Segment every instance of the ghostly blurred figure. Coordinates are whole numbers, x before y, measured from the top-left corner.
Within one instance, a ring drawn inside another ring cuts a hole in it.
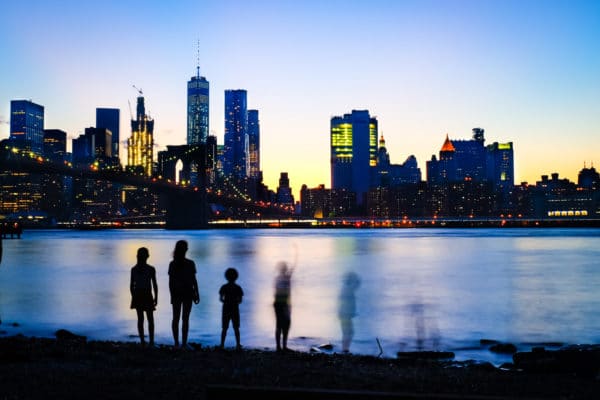
[[[342,286],[339,297],[339,301],[338,316],[340,320],[342,333],[342,351],[346,353],[349,352],[350,346],[354,333],[353,318],[357,315],[356,308],[356,299],[355,292],[360,285],[360,279],[356,273],[352,272],[348,272],[344,277]]]
[[[274,299],[274,307],[276,319],[276,327],[275,334],[277,351],[288,351],[287,343],[289,331],[291,323],[291,301],[290,297],[291,293],[291,280],[294,269],[294,267],[288,267],[287,262],[279,262],[277,266],[279,272],[275,279],[274,288],[275,288]]]

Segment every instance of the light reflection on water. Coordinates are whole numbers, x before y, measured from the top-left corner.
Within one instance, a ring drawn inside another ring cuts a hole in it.
[[[516,343],[523,351],[525,344],[547,342],[598,343],[600,332],[600,300],[599,229],[419,229],[397,230],[234,230],[180,231],[148,230],[81,231],[26,231],[21,239],[4,240],[4,258],[0,268],[0,313],[3,323],[0,327],[7,335],[19,333],[38,336],[52,336],[56,329],[65,328],[93,339],[136,341],[136,315],[130,308],[129,275],[138,247],[144,246],[150,249],[149,263],[157,268],[160,301],[155,315],[157,343],[172,343],[170,331],[171,310],[169,302],[167,269],[175,242],[180,239],[189,240],[189,255],[197,264],[201,303],[193,308],[190,324],[190,340],[211,346],[219,342],[221,304],[218,299],[218,289],[225,282],[223,274],[227,267],[237,267],[245,297],[240,309],[242,342],[246,347],[274,349],[273,281],[276,263],[281,260],[293,263],[297,253],[297,266],[293,278],[290,347],[304,351],[323,343],[332,343],[335,351],[341,351],[341,328],[337,315],[339,294],[344,276],[349,272],[357,273],[361,282],[356,294],[358,314],[353,320],[355,333],[350,349],[354,353],[377,355],[381,344],[385,356],[394,357],[397,352],[418,349],[456,351],[457,359],[476,358],[497,363],[510,360],[510,356],[497,356],[478,345],[481,338]],[[227,345],[233,346],[233,332],[229,332]]]

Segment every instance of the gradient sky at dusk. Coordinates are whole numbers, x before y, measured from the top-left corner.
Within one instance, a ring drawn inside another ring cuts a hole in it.
[[[196,70],[198,41],[201,74],[210,81],[210,129],[221,145],[224,141],[224,90],[247,89],[249,108],[259,109],[261,129],[261,166],[267,186],[275,190],[280,172],[287,171],[296,197],[302,184],[330,187],[329,118],[359,109],[368,109],[377,119],[393,163],[401,163],[413,153],[426,179],[426,161],[438,153],[447,133],[451,139],[470,139],[472,127],[484,127],[486,142],[514,142],[516,182],[540,180],[540,175],[556,172],[574,181],[583,164],[600,166],[600,1],[487,0],[351,1],[32,1],[4,1],[0,15],[0,139],[9,136],[10,99],[30,99],[45,107],[45,127],[65,130],[73,139],[95,123],[95,107],[121,108],[121,142],[130,136],[128,100],[135,112],[136,86],[143,90],[149,114],[155,119],[155,140],[159,151],[169,144],[186,143],[186,83]],[[121,147],[121,159],[126,161],[126,149]]]

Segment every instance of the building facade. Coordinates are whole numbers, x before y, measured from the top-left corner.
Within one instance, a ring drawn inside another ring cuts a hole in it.
[[[248,177],[255,179],[259,179],[261,170],[260,167],[260,133],[259,114],[258,110],[248,110],[248,140],[249,144],[248,149]]]
[[[349,114],[333,117],[330,124],[331,176],[331,189],[343,189],[357,193],[356,194],[358,204],[363,204],[370,185],[371,167],[375,167],[377,163],[377,152],[378,126],[377,119],[370,117],[368,110],[354,110]]]
[[[187,83],[187,145],[206,144],[209,133],[209,83],[204,76],[200,76],[200,68],[197,66],[197,73]]]
[[[147,176],[153,175],[153,149],[154,145],[153,136],[154,120],[150,119],[145,110],[144,97],[140,96],[137,98],[136,119],[131,121],[131,126],[132,132],[131,136],[128,140],[128,156],[127,167],[130,171],[142,173]]]
[[[248,127],[247,94],[247,90],[225,90],[225,119],[223,169],[225,176],[232,178],[237,181],[245,180],[247,176],[247,157],[249,148]]]
[[[115,108],[96,108],[96,128],[101,128],[108,129],[111,133],[112,148],[111,151],[112,157],[119,158],[119,154],[120,128],[120,110]]]
[[[17,147],[23,150],[33,151],[35,153],[41,155],[43,151],[44,125],[44,107],[29,100],[11,100],[11,106],[10,129],[10,138],[12,143]]]

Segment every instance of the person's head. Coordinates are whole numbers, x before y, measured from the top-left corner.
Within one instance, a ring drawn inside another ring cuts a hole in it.
[[[147,248],[145,247],[140,247],[137,252],[137,258],[138,262],[145,262],[149,257],[149,252]]]
[[[288,271],[288,266],[286,262],[284,261],[280,261],[277,265],[277,269],[281,275],[285,275]]]
[[[234,282],[236,281],[238,277],[238,273],[236,269],[234,268],[228,268],[225,272],[225,277],[228,282]]]
[[[188,249],[188,245],[187,241],[183,240],[180,240],[176,242],[175,248],[173,253],[173,257],[177,259],[184,258],[186,253]]]

